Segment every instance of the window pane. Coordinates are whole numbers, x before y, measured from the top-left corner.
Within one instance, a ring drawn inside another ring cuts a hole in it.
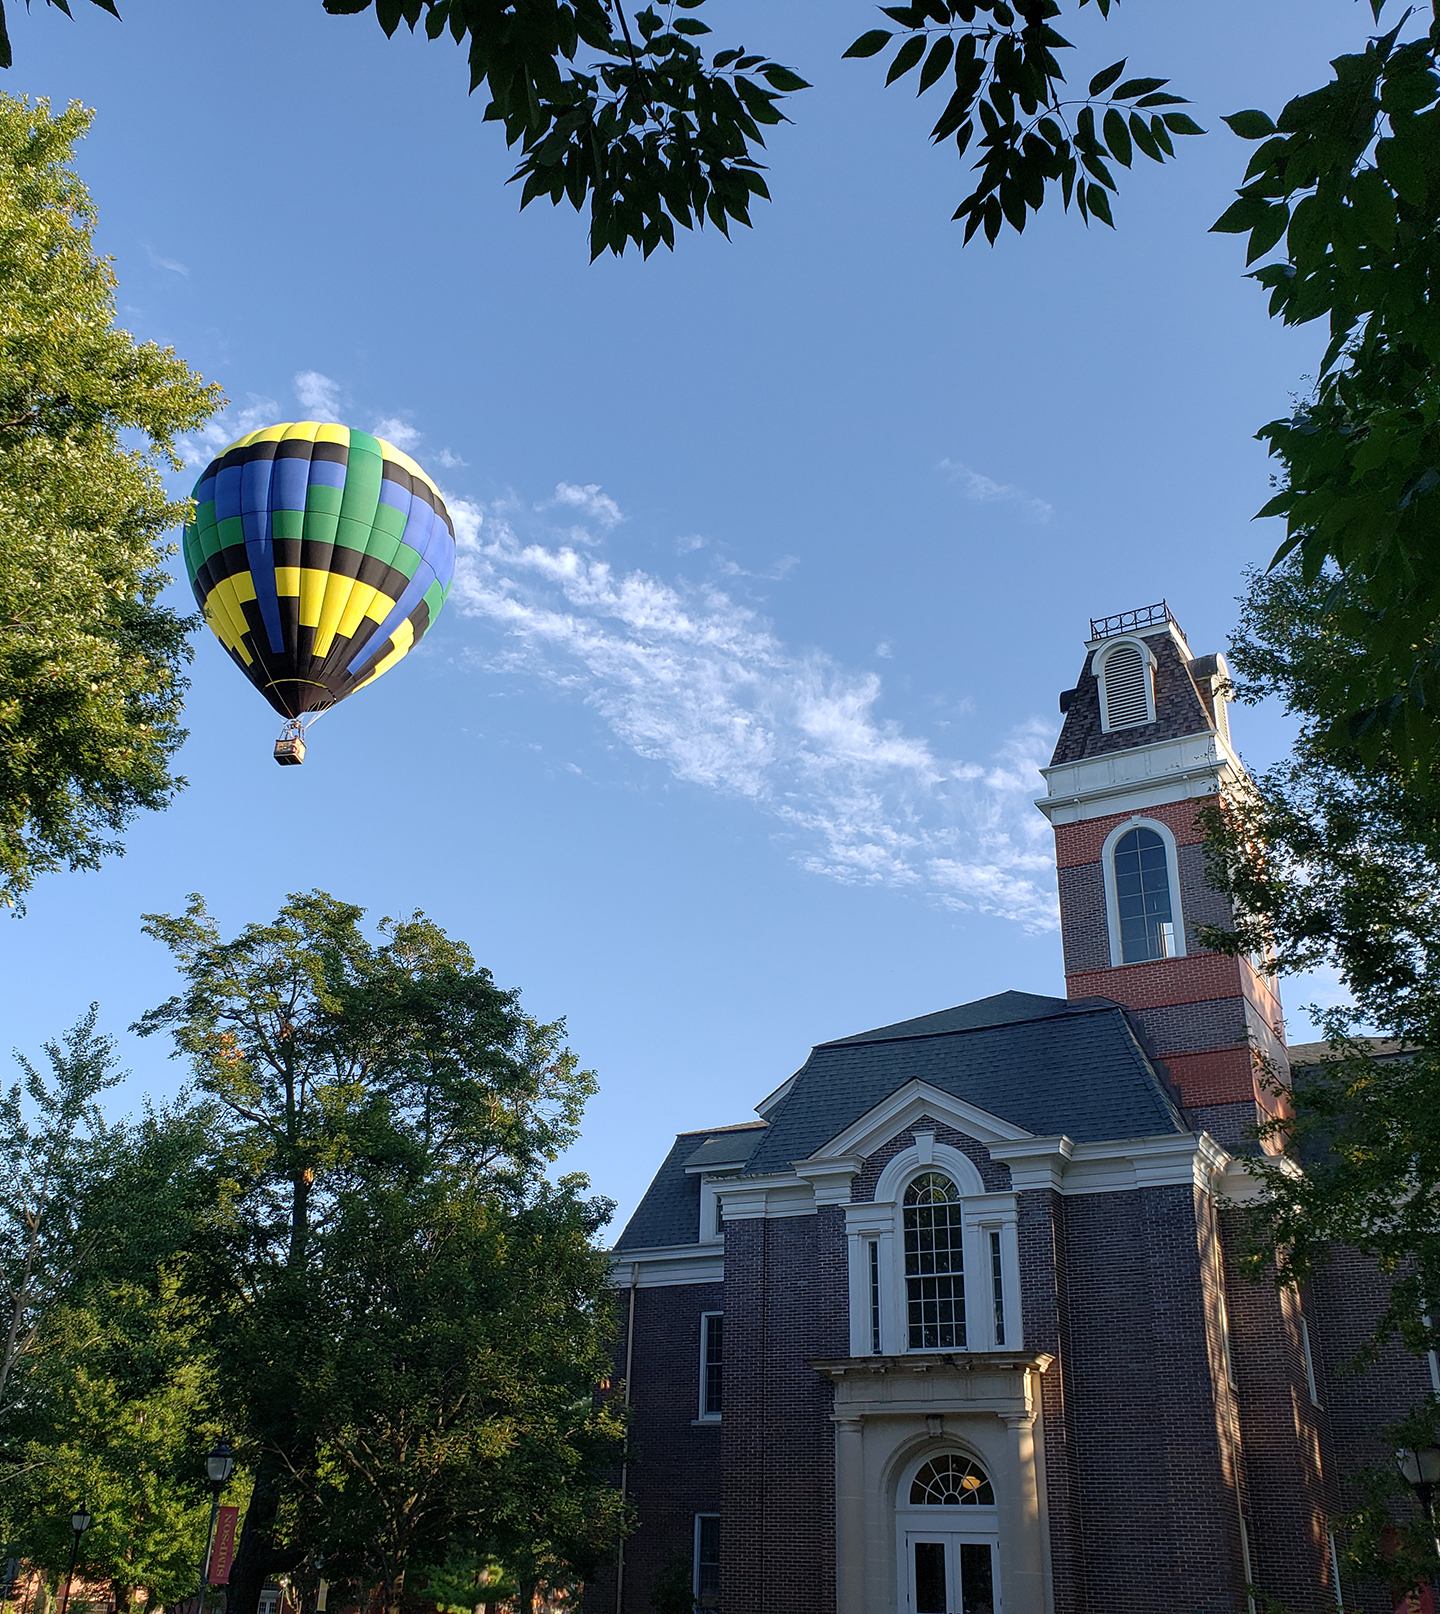
[[[995,1343],[1000,1346],[1005,1343],[1002,1261],[1001,1250],[1001,1235],[999,1231],[990,1231],[990,1238],[994,1316]]]
[[[1173,919],[1167,855],[1163,840],[1154,831],[1140,827],[1127,832],[1115,845],[1113,859],[1122,961],[1128,963],[1162,958],[1173,955]]]
[[[704,1409],[707,1414],[719,1414],[722,1410],[723,1318],[721,1314],[710,1314],[705,1319],[705,1364]]]
[[[963,1256],[963,1209],[953,1182],[941,1173],[929,1173],[915,1180],[905,1194],[904,1249],[909,1346],[913,1349],[965,1347]]]
[[[717,1515],[701,1516],[698,1521],[695,1588],[701,1608],[717,1608],[720,1588],[720,1521]]]
[[[871,1347],[873,1354],[880,1354],[882,1348],[880,1282],[879,1271],[879,1252],[878,1241],[872,1240],[868,1243],[869,1259],[870,1313]]]
[[[947,1614],[947,1595],[945,1565],[945,1545],[939,1542],[916,1542],[914,1546],[915,1572],[916,1614]]]
[[[963,1614],[994,1614],[993,1568],[990,1545],[985,1543],[961,1543],[960,1550],[961,1585]]]

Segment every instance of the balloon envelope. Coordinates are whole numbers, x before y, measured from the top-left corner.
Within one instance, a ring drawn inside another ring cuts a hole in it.
[[[437,617],[454,576],[454,527],[434,483],[410,457],[378,437],[343,426],[304,421],[275,425],[246,435],[210,463],[193,489],[197,510],[183,537],[186,571],[207,622],[236,663],[277,712],[290,718],[327,709],[392,667],[422,638]]]

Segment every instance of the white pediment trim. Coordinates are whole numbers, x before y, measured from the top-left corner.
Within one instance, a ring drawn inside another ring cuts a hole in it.
[[[919,1080],[912,1080],[894,1091],[888,1097],[827,1142],[808,1161],[796,1163],[798,1168],[846,1157],[867,1157],[924,1116],[943,1122],[985,1144],[1025,1140],[1034,1136],[1028,1130]]]

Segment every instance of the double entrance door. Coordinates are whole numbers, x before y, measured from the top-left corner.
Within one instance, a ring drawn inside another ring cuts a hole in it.
[[[905,1558],[909,1614],[1001,1614],[996,1542],[992,1539],[947,1531],[906,1531]]]

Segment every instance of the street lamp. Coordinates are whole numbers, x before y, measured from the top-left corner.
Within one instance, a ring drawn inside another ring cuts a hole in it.
[[[196,1614],[203,1614],[205,1594],[210,1570],[210,1558],[221,1490],[234,1469],[234,1457],[228,1441],[222,1436],[208,1455],[206,1461],[207,1472],[212,1488],[212,1504],[202,1564]]]
[[[1397,1466],[1401,1475],[1414,1492],[1427,1519],[1434,1521],[1433,1501],[1435,1492],[1440,1485],[1440,1446],[1433,1444],[1417,1448],[1403,1448],[1396,1453]]]
[[[64,1596],[61,1603],[60,1614],[67,1614],[68,1605],[81,1538],[92,1522],[92,1517],[83,1501],[72,1515],[72,1529],[74,1537]]]

